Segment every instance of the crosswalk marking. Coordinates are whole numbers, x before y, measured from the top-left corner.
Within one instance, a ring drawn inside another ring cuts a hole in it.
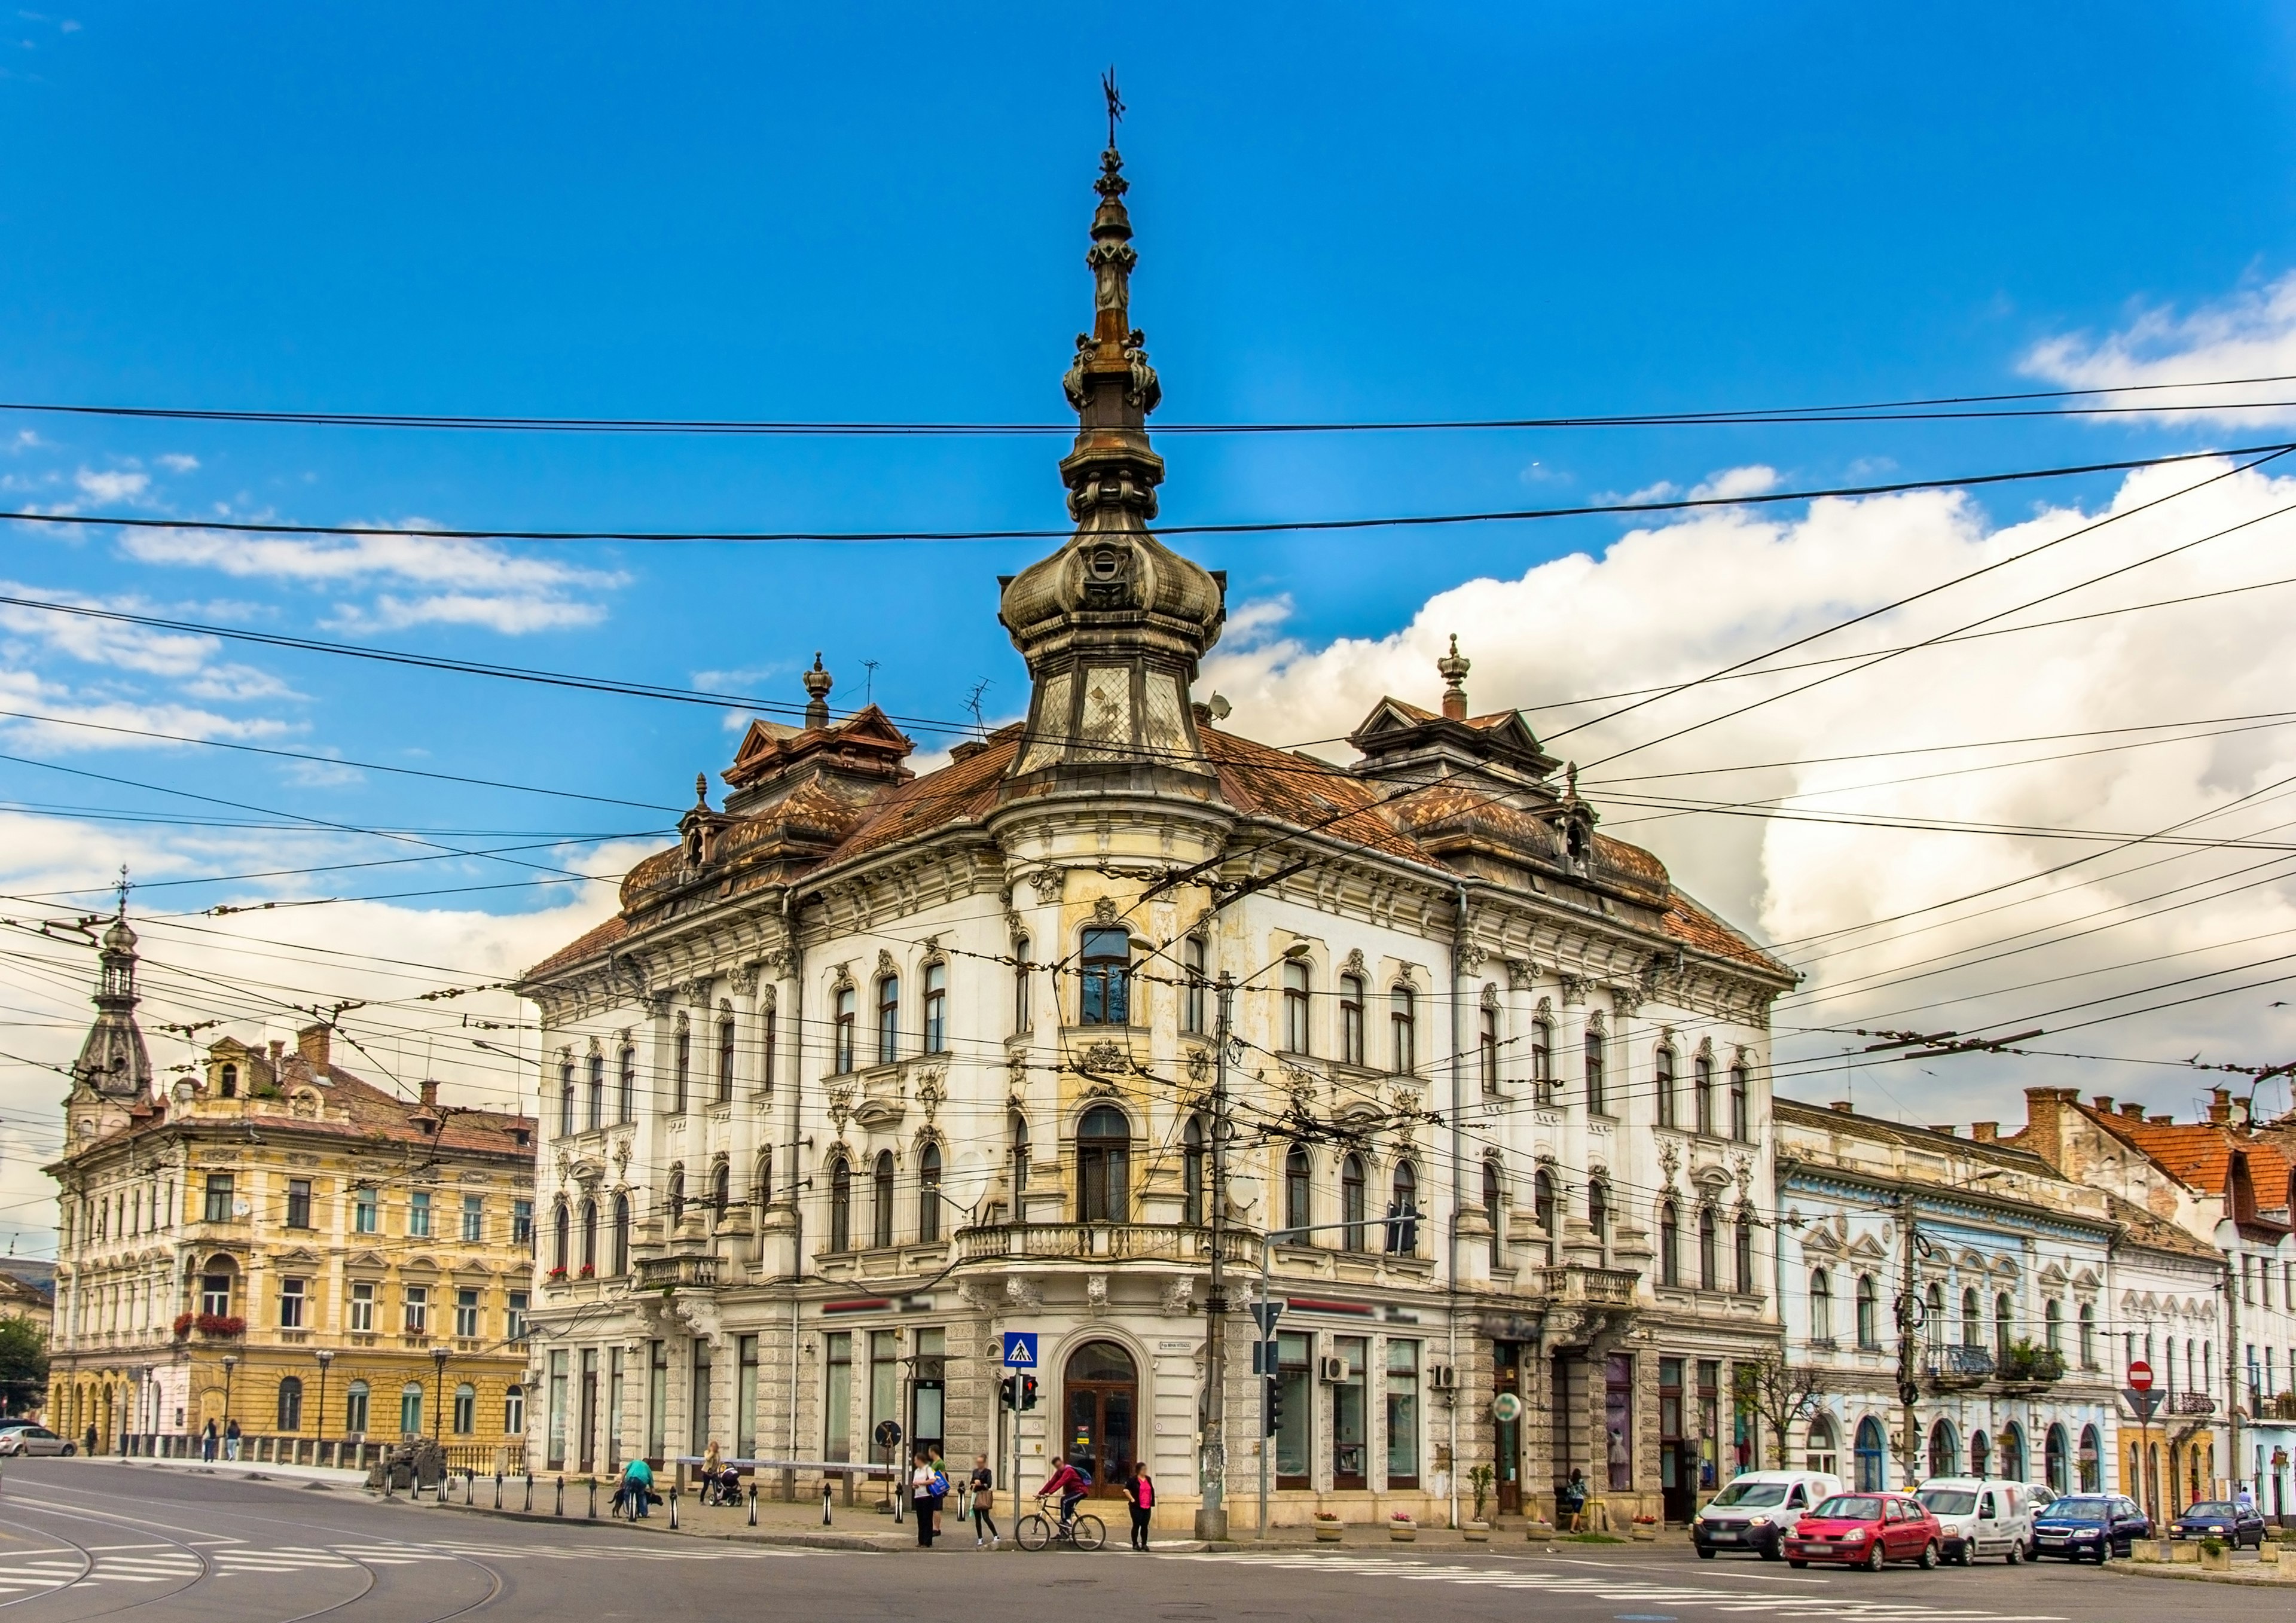
[[[1989,1609],[1807,1593],[1755,1593],[1700,1586],[1676,1580],[1626,1575],[1611,1578],[1533,1570],[1515,1570],[1381,1557],[1272,1554],[1232,1555],[1178,1553],[1165,1559],[1248,1564],[1281,1569],[1381,1576],[1391,1579],[1591,1596],[1611,1603],[1663,1607],[1693,1607],[1726,1613],[1751,1613],[1782,1619],[1841,1619],[1854,1623],[2066,1623],[2055,1615],[2006,1612]]]

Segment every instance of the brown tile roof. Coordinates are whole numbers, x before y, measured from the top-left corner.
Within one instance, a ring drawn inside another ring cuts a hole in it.
[[[2246,1152],[2251,1178],[2260,1207],[2276,1208],[2284,1201],[2291,1168],[2289,1159],[2268,1139],[2242,1133],[2227,1125],[2213,1123],[2158,1124],[2082,1107],[2083,1112],[2148,1157],[2164,1171],[2194,1191],[2210,1195],[2226,1194],[2231,1159],[2235,1151]]]
[[[619,941],[628,934],[628,924],[623,916],[617,914],[596,926],[529,970],[528,976],[539,976],[582,960]]]
[[[1396,826],[1384,812],[1375,809],[1380,799],[1377,788],[1331,764],[1207,727],[1201,729],[1208,755],[1214,764],[1223,796],[1241,812],[1304,828],[1312,828],[1406,860],[1433,865],[1435,859]]]
[[[1851,1111],[1843,1111],[1775,1094],[1772,1102],[1773,1116],[1778,1123],[1808,1130],[1851,1135],[1877,1142],[1925,1150],[1958,1153],[2027,1176],[2062,1183],[2068,1181],[2058,1169],[2035,1152],[1998,1142],[1988,1143],[1910,1124],[1893,1122]]]
[[[1732,958],[1786,976],[1793,974],[1788,967],[1711,914],[1678,889],[1674,889],[1660,927],[1669,935],[1698,950]]]
[[[1025,728],[1017,723],[992,734],[983,749],[936,772],[911,780],[877,802],[874,815],[861,824],[824,859],[835,864],[961,822],[977,819],[994,808],[1001,776],[1010,764]]]
[[[2124,1227],[2130,1241],[2147,1249],[2219,1263],[2224,1254],[2216,1247],[2194,1236],[2174,1223],[2160,1217],[2132,1202],[2106,1192],[2109,1214]]]

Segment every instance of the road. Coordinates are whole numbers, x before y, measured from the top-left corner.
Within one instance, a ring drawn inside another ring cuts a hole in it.
[[[1751,1562],[1697,1562],[1686,1549],[1557,1552],[1420,1545],[1222,1553],[976,1553],[968,1538],[930,1553],[864,1553],[765,1546],[578,1523],[531,1523],[330,1491],[83,1461],[9,1462],[0,1488],[1,1623],[174,1623],[182,1619],[240,1623],[447,1623],[534,1617],[717,1623],[772,1612],[813,1619],[911,1618],[1011,1619],[1024,1623],[1206,1623],[1230,1619],[1325,1619],[1409,1616],[1414,1623],[1537,1617],[1540,1623],[1727,1623],[1742,1619],[1885,1623],[2150,1623],[2164,1615],[2217,1623],[2290,1615],[2287,1601],[2267,1591],[2136,1578],[2068,1567],[1800,1573]]]

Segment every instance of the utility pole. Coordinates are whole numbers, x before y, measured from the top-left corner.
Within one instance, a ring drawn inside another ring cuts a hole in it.
[[[1226,1194],[1226,1152],[1228,1132],[1226,1081],[1234,980],[1225,970],[1217,980],[1218,1010],[1211,1134],[1211,1174],[1210,1187],[1210,1277],[1207,1305],[1207,1406],[1201,1464],[1201,1503],[1196,1518],[1195,1537],[1207,1542],[1226,1541],[1229,1533],[1226,1503],[1226,1380],[1225,1322],[1227,1311],[1224,1256]]]
[[[1897,1202],[1903,1258],[1900,1291],[1895,1309],[1898,1335],[1898,1395],[1901,1406],[1901,1459],[1908,1490],[1918,1479],[1919,1437],[1915,1409],[1920,1394],[1916,1376],[1919,1326],[1923,1310],[1918,1289],[1917,1260],[1920,1243],[1915,1225],[1911,1196],[1901,1193]]]

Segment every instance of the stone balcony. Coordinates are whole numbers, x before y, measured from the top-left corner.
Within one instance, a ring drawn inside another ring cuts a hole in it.
[[[1564,1264],[1531,1270],[1529,1282],[1537,1292],[1555,1304],[1566,1306],[1626,1308],[1636,1306],[1638,1275],[1632,1271]]]
[[[718,1283],[719,1260],[715,1255],[682,1254],[640,1258],[635,1263],[638,1286],[642,1289],[658,1289],[676,1287],[713,1288]]]
[[[1002,1262],[1152,1263],[1208,1266],[1212,1257],[1210,1229],[1182,1225],[1027,1223],[981,1225],[960,1230],[956,1235],[960,1265]],[[1255,1233],[1231,1230],[1222,1236],[1223,1260],[1232,1265],[1258,1266],[1261,1237]]]

